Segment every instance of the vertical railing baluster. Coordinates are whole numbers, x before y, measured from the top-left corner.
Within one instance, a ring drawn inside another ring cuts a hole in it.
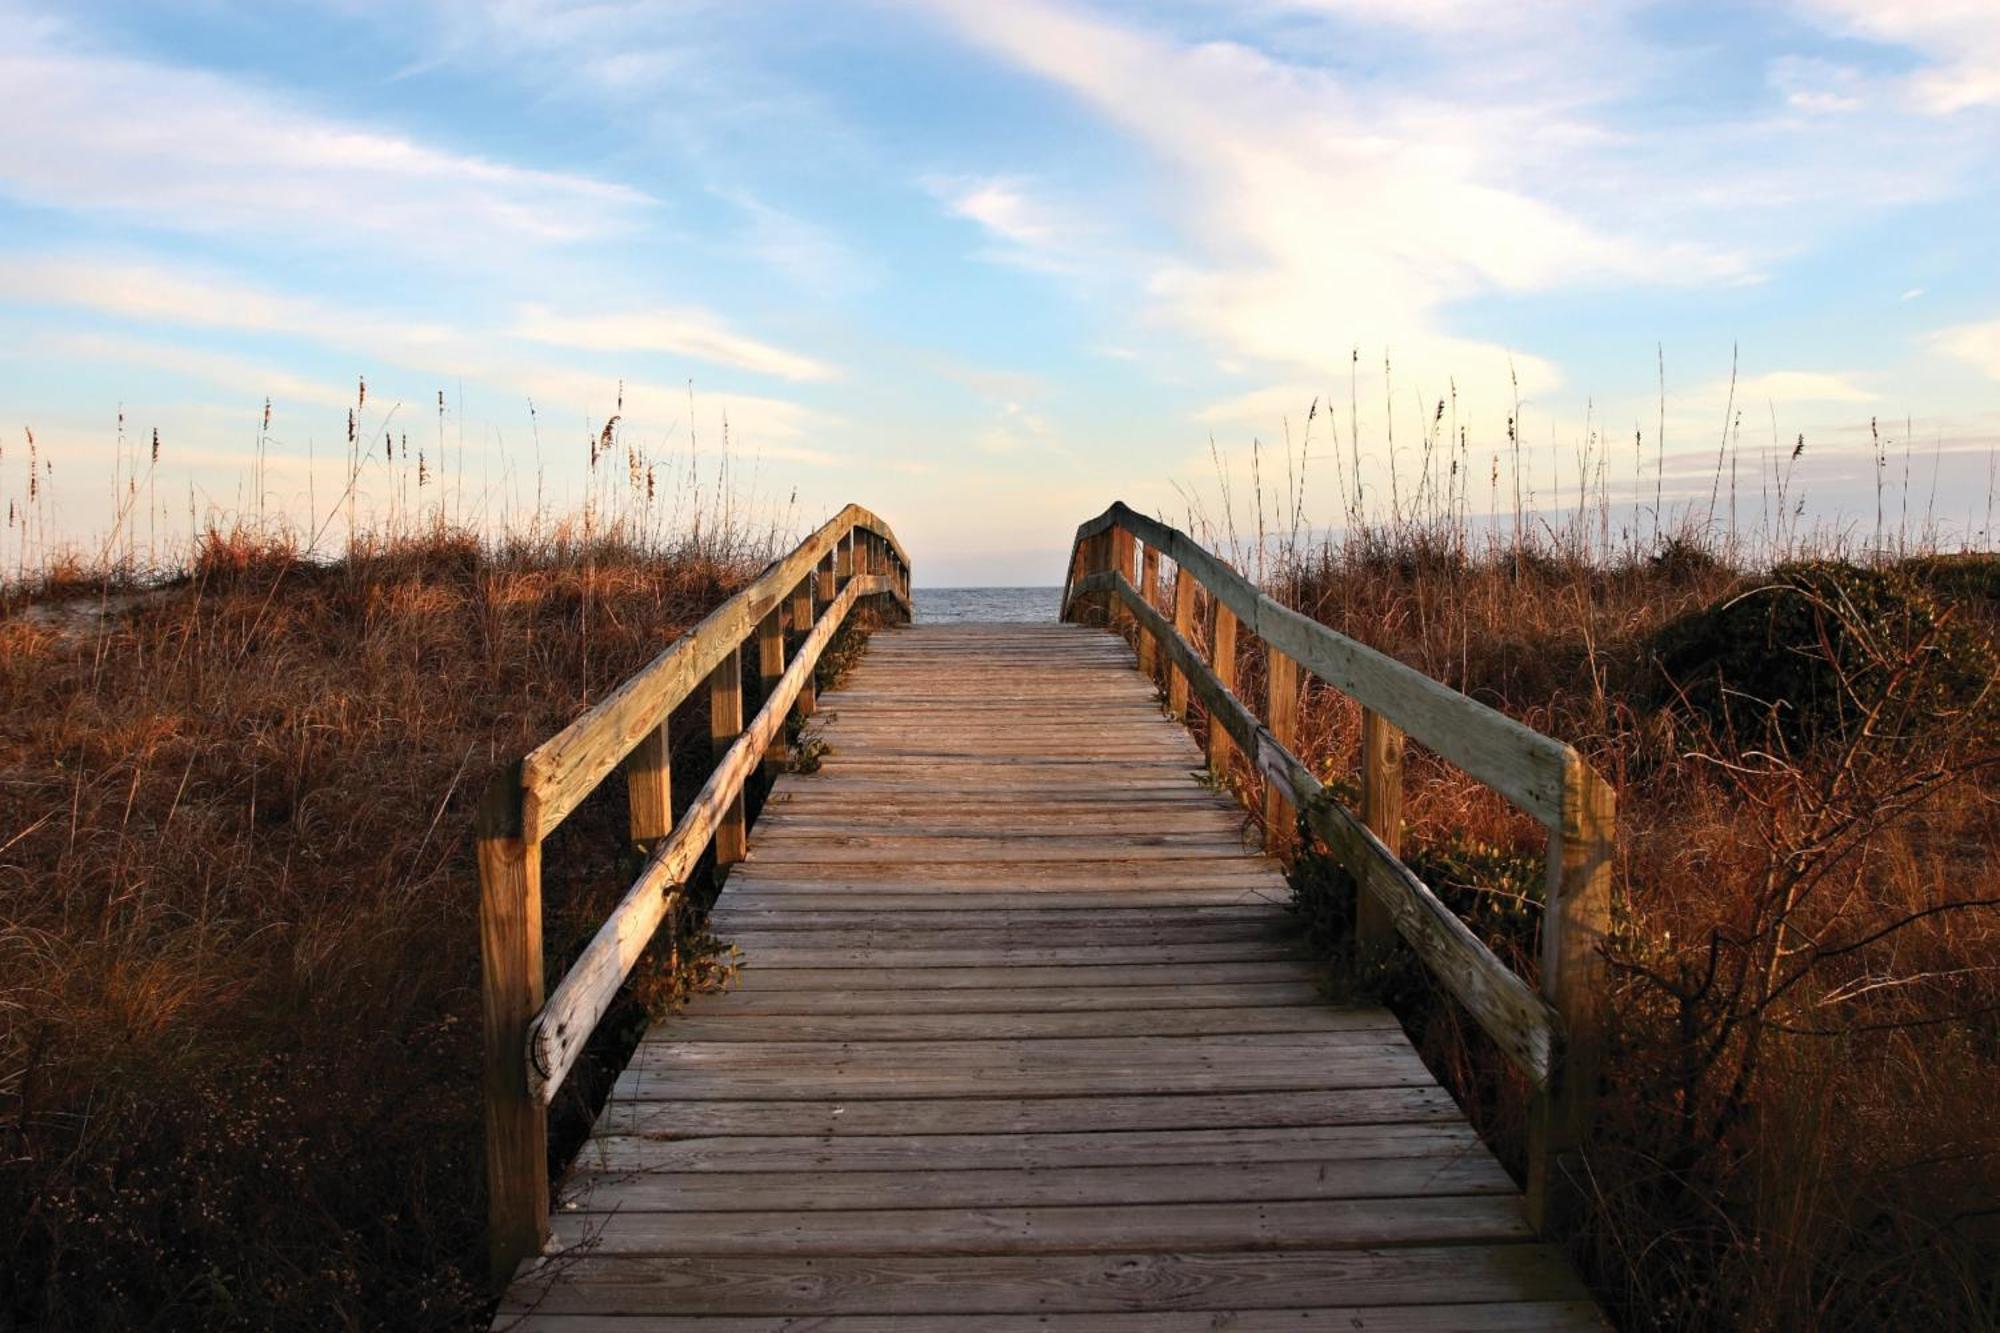
[[[1160,563],[1160,554],[1157,547],[1149,543],[1143,546],[1137,588],[1141,598],[1151,605],[1156,605]],[[1148,679],[1157,682],[1160,651],[1154,635],[1142,626],[1138,630],[1137,650],[1139,669]]]
[[[785,670],[785,646],[781,605],[768,612],[760,623],[757,636],[760,691],[759,704],[770,697]],[[787,740],[781,727],[767,747],[763,762],[764,773],[771,777],[783,768],[787,755]]]
[[[742,653],[740,647],[732,649],[711,673],[709,681],[710,729],[713,755],[720,760],[743,729],[742,712]],[[744,798],[739,788],[718,824],[713,843],[716,867],[722,872],[744,859],[747,853],[747,833]]]
[[[1173,623],[1175,631],[1182,639],[1192,641],[1195,580],[1184,567],[1177,566],[1174,579]],[[1188,707],[1189,685],[1185,672],[1178,666],[1169,662],[1168,709],[1174,718],[1185,721]]]
[[[817,579],[815,574],[808,574],[800,583],[790,603],[791,631],[802,636],[811,632],[816,620],[814,593]],[[816,712],[816,686],[812,676],[808,675],[801,688],[794,706],[794,716],[801,720],[811,717]]]
[[[672,831],[670,735],[667,722],[663,721],[640,740],[623,764],[627,787],[630,836],[634,845],[642,851],[649,851],[654,841],[665,837]]]
[[[1296,662],[1266,642],[1264,646],[1266,663],[1266,724],[1276,741],[1288,751],[1295,746],[1300,680],[1300,672]],[[1294,839],[1296,812],[1289,795],[1277,780],[1266,774],[1264,778],[1264,817],[1266,833],[1266,850],[1274,855],[1287,856]]]
[[[1211,634],[1211,666],[1222,686],[1234,694],[1237,683],[1237,618],[1232,610],[1211,592],[1214,619]],[[1218,779],[1227,778],[1231,757],[1236,748],[1219,716],[1210,714],[1207,731],[1207,756],[1210,772]]]
[[[1395,857],[1401,855],[1402,837],[1403,773],[1406,744],[1404,733],[1371,709],[1362,710],[1361,759],[1361,820]],[[1393,945],[1396,933],[1393,920],[1387,909],[1365,890],[1357,890],[1356,917],[1356,945],[1358,958],[1364,962],[1378,961]]]
[[[1110,567],[1129,583],[1135,578],[1136,540],[1132,532],[1122,527],[1114,527],[1110,532],[1109,553]],[[1121,634],[1127,633],[1133,623],[1133,617],[1121,598],[1114,592],[1107,592],[1106,596],[1111,626]]]

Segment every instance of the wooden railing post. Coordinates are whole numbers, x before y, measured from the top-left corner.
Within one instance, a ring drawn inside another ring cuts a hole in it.
[[[1371,709],[1363,709],[1361,749],[1361,820],[1393,855],[1400,857],[1402,848],[1403,764],[1406,746],[1404,733]],[[1363,963],[1375,962],[1392,947],[1397,933],[1391,913],[1377,898],[1357,885],[1356,920],[1356,953]]]
[[[1110,567],[1129,582],[1133,579],[1136,550],[1136,540],[1132,532],[1120,525],[1110,531],[1109,555]],[[1122,635],[1132,624],[1133,620],[1128,608],[1115,594],[1107,594],[1107,601],[1112,627]]]
[[[814,593],[817,575],[809,574],[800,584],[790,603],[791,628],[796,633],[803,635],[811,632],[815,621]],[[802,720],[812,716],[816,710],[816,690],[813,677],[808,675],[799,693],[794,710],[795,715]]]
[[[757,637],[759,660],[760,700],[768,699],[785,670],[785,646],[781,605],[770,610],[760,623]],[[782,769],[787,756],[787,743],[781,728],[767,748],[763,763],[765,774],[773,775]]]
[[[857,537],[855,530],[851,529],[839,541],[835,549],[835,576],[837,587],[844,587],[855,574],[855,544]]]
[[[1221,685],[1233,694],[1237,684],[1237,617],[1218,597],[1211,597],[1214,619],[1211,637],[1212,669]],[[1227,777],[1231,755],[1235,748],[1219,715],[1211,708],[1208,721],[1207,740],[1207,755],[1210,772],[1218,778]]]
[[[1150,605],[1156,604],[1159,578],[1160,557],[1158,547],[1146,543],[1142,549],[1140,578],[1137,586],[1140,596]],[[1138,631],[1137,649],[1139,669],[1148,679],[1157,681],[1159,646],[1153,635],[1142,626]]]
[[[830,552],[822,558],[813,575],[816,585],[816,602],[823,607],[833,601],[837,593],[835,568],[836,556],[835,552]]]
[[[663,721],[636,744],[623,765],[627,783],[630,837],[641,852],[649,851],[655,841],[668,835],[672,830],[670,737],[667,722]]]
[[[1551,827],[1541,953],[1542,991],[1562,1022],[1561,1042],[1552,1073],[1531,1109],[1528,1208],[1530,1222],[1540,1232],[1564,1229],[1578,1199],[1574,1157],[1589,1130],[1604,1053],[1608,999],[1607,966],[1602,950],[1610,925],[1610,900],[1615,842],[1615,792],[1590,766],[1572,754],[1565,773],[1561,824]]]
[[[523,839],[521,767],[512,764],[489,783],[476,820],[476,856],[479,874],[484,1066],[484,1108],[489,1224],[489,1257],[493,1282],[503,1288],[522,1259],[539,1254],[548,1234],[549,1198],[546,1113],[529,1088],[526,1058],[528,1028],[544,1001],[539,844]]]
[[[1195,580],[1185,568],[1177,566],[1174,581],[1173,624],[1177,635],[1191,641],[1194,608]],[[1185,721],[1187,713],[1189,686],[1186,674],[1177,666],[1169,663],[1168,708],[1174,718]]]
[[[1266,663],[1266,725],[1279,744],[1289,751],[1295,746],[1300,672],[1297,663],[1267,643],[1265,647]],[[1266,774],[1264,781],[1264,811],[1267,851],[1277,855],[1286,855],[1292,843],[1297,813],[1278,782]]]
[[[735,648],[713,670],[709,678],[710,728],[714,756],[721,758],[742,731],[742,677],[741,648]],[[717,824],[714,843],[716,865],[720,871],[742,861],[747,853],[747,834],[744,800],[740,788],[730,801],[727,810]]]

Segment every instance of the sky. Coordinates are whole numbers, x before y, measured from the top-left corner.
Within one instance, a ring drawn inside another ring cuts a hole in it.
[[[1774,465],[1816,521],[1873,534],[1878,486],[1958,540],[1989,545],[2000,393],[2000,9],[1992,0],[1788,0],[1645,4],[1622,0],[877,0],[852,3],[500,0],[0,0],[0,500],[11,505],[0,558],[17,565],[60,543],[159,543],[260,505],[338,543],[347,524],[430,512],[495,527],[597,507],[679,524],[700,502],[800,530],[854,499],[886,517],[911,551],[919,584],[1056,583],[1076,524],[1117,498],[1170,518],[1254,530],[1256,499],[1317,529],[1438,497],[1448,458],[1463,465],[1462,508],[1554,510],[1599,484],[1641,536],[1655,497],[1709,517],[1731,459],[1747,529],[1768,528]],[[652,471],[654,510],[633,508]]]

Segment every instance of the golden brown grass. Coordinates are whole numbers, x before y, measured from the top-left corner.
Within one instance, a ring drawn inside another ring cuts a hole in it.
[[[650,657],[753,573],[767,551],[721,533],[672,545],[558,528],[496,546],[444,525],[360,543],[337,565],[310,562],[286,533],[209,533],[184,578],[160,587],[114,587],[82,566],[5,593],[0,613],[0,1327],[453,1328],[477,1322],[484,1308],[476,885],[466,828],[489,766],[545,736]],[[617,783],[566,827],[547,858],[548,952],[558,968],[630,880]],[[692,793],[707,763],[706,724],[683,718],[676,791]],[[585,1068],[558,1114],[557,1153],[566,1150],[604,1073]],[[631,1012],[608,1024],[613,1054]],[[655,997],[687,980],[653,976]]]

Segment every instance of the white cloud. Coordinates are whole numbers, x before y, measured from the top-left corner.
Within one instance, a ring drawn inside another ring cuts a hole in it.
[[[796,381],[825,381],[837,378],[838,371],[825,363],[757,341],[732,330],[711,315],[698,310],[656,310],[568,316],[542,307],[523,308],[512,330],[514,336],[536,342],[583,350],[664,352]]]
[[[1926,340],[1932,347],[1971,366],[1991,379],[2000,380],[2000,319],[1987,322],[1959,325],[1936,331]]]
[[[1860,110],[1865,104],[1865,90],[1861,73],[1852,67],[1806,57],[1782,56],[1772,62],[1767,76],[1772,86],[1792,109],[1810,114],[1835,114]]]
[[[585,176],[518,166],[427,144],[405,135],[336,119],[244,83],[203,71],[71,48],[30,31],[0,56],[0,192],[39,206],[102,214],[185,231],[278,233],[346,244],[362,238],[389,239],[397,248],[435,255],[461,255],[489,248],[577,241],[624,230],[652,203],[639,190]]]
[[[1807,11],[1851,34],[1912,49],[1930,62],[1908,77],[1910,94],[1919,107],[1941,115],[1979,107],[2000,106],[2000,6],[1989,0],[1799,0]]]
[[[975,42],[1065,88],[1150,146],[1182,182],[1183,213],[1194,243],[1189,257],[1155,266],[1147,286],[1155,315],[1214,345],[1226,364],[1244,363],[1289,374],[1338,366],[1357,345],[1374,357],[1386,346],[1419,380],[1457,375],[1504,388],[1509,367],[1505,349],[1445,332],[1447,305],[1496,290],[1520,292],[1610,280],[1685,281],[1739,276],[1740,263],[1703,250],[1613,235],[1506,182],[1510,162],[1494,156],[1486,110],[1357,95],[1329,73],[1291,66],[1236,44],[1185,45],[1045,0],[992,5],[975,0],[930,0]],[[1048,243],[1052,229],[1003,182],[956,196],[957,208],[1023,245]],[[1553,387],[1558,375],[1549,363],[1523,354],[1512,359],[1529,394]],[[1429,17],[1442,23],[1464,9],[1443,4]],[[1560,138],[1568,128],[1552,117],[1539,132]]]
[[[1053,205],[1024,180],[1003,176],[927,177],[922,183],[952,216],[977,224],[998,244],[982,257],[1034,271],[1078,277],[1095,268],[1093,253],[1101,239],[1098,229],[1070,211]]]
[[[353,406],[356,395],[355,385],[312,378],[249,358],[149,340],[99,335],[58,335],[37,340],[37,352],[93,363],[116,362],[200,380],[212,385],[240,392],[246,404],[268,397],[277,401],[336,408]]]
[[[564,386],[565,399],[609,413],[617,378],[608,374],[575,380],[525,359],[490,337],[447,326],[393,318],[358,317],[316,301],[283,294],[217,274],[172,270],[149,264],[59,255],[0,261],[0,298],[35,304],[73,306],[122,319],[192,329],[280,334],[348,352],[368,363],[387,362],[417,370],[510,386],[541,381]],[[530,306],[511,331],[516,338],[579,350],[601,352],[656,351],[793,380],[822,381],[836,377],[833,367],[736,333],[709,313],[693,309],[573,317]],[[802,419],[760,409],[760,419],[778,424],[786,434],[796,433]],[[244,384],[233,368],[221,382]],[[573,391],[585,382],[594,387],[587,394]],[[190,360],[185,363],[196,374],[202,362]]]
[[[26,303],[83,308],[122,319],[192,328],[274,333],[376,350],[444,344],[455,335],[446,327],[411,320],[364,317],[314,301],[271,291],[215,273],[181,267],[172,269],[123,259],[64,254],[0,259],[0,297]]]
[[[1803,403],[1855,403],[1876,401],[1880,396],[1857,385],[1846,375],[1824,372],[1794,371],[1774,371],[1740,379],[1735,387],[1738,402]],[[1726,393],[1727,386],[1722,384],[1715,396],[1719,398]]]
[[[593,371],[543,367],[497,361],[468,371],[466,377],[532,402],[553,421],[570,412],[598,426],[614,413],[622,413],[627,423],[644,422],[651,428],[684,428],[691,410],[704,420],[698,427],[705,446],[720,447],[720,431],[725,424],[735,449],[782,460],[821,463],[832,456],[795,443],[827,432],[838,423],[832,416],[799,403],[772,397],[626,379]]]

